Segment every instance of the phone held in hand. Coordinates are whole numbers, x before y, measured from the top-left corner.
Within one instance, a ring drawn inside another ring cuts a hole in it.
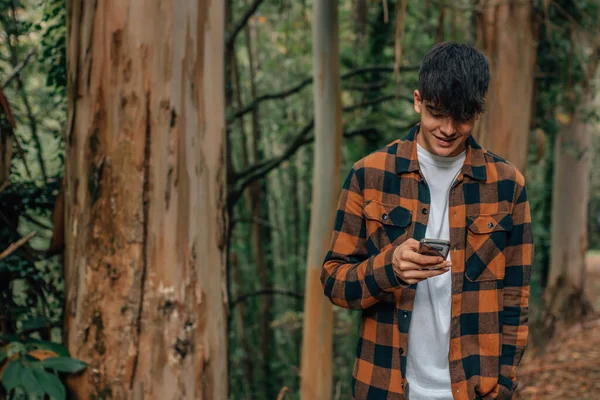
[[[418,252],[420,254],[431,256],[437,256],[441,257],[445,260],[447,258],[450,248],[450,242],[446,240],[436,239],[432,239],[424,238],[420,240]],[[427,270],[438,268],[423,268]]]

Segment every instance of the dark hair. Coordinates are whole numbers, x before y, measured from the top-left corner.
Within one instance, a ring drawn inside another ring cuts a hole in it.
[[[449,116],[459,121],[466,121],[483,112],[490,78],[489,65],[484,55],[476,49],[465,45],[451,42],[438,43],[431,48],[423,58],[419,72],[419,91],[422,99],[430,103],[437,110],[440,115]]]

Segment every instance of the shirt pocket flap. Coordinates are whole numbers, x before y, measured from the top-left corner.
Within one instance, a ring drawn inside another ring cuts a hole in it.
[[[507,212],[487,215],[467,216],[467,226],[470,231],[475,234],[489,234],[493,232],[504,231],[508,231],[512,229],[513,223],[511,215]]]
[[[404,227],[408,226],[412,220],[412,213],[407,209],[397,205],[385,204],[375,200],[370,200],[364,207],[363,212],[366,219],[375,220],[385,225]]]

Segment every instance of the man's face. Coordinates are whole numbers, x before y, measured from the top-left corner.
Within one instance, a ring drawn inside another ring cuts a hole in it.
[[[450,116],[444,116],[436,109],[434,105],[426,101],[422,101],[419,91],[415,89],[414,94],[414,105],[415,111],[421,115],[421,121],[419,133],[417,136],[417,142],[425,149],[431,153],[443,157],[454,156],[460,154],[465,148],[465,143],[472,131],[475,121],[475,116],[467,121],[456,121]]]

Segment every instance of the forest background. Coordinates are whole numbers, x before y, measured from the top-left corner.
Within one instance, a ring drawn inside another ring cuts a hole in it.
[[[405,134],[418,119],[411,105],[420,59],[434,43],[450,40],[477,46],[487,55],[493,74],[487,113],[474,131],[478,142],[518,166],[525,173],[531,205],[536,248],[531,287],[530,358],[543,357],[554,337],[595,319],[600,302],[600,268],[590,271],[590,262],[600,250],[600,130],[597,95],[600,51],[600,3],[596,0],[463,0],[459,1],[351,0],[336,2],[301,0],[229,0],[225,2],[135,1],[0,0],[0,361],[3,385],[0,397],[21,398],[49,395],[55,398],[135,398],[140,392],[152,398],[174,398],[176,392],[199,398],[259,399],[348,398],[361,313],[330,307],[316,278],[340,182],[355,161]],[[585,398],[578,394],[557,394],[557,388],[536,388],[532,382],[519,387],[519,398]],[[558,369],[578,368],[578,387],[590,388],[595,379],[568,358]],[[598,371],[600,351],[586,351]]]

